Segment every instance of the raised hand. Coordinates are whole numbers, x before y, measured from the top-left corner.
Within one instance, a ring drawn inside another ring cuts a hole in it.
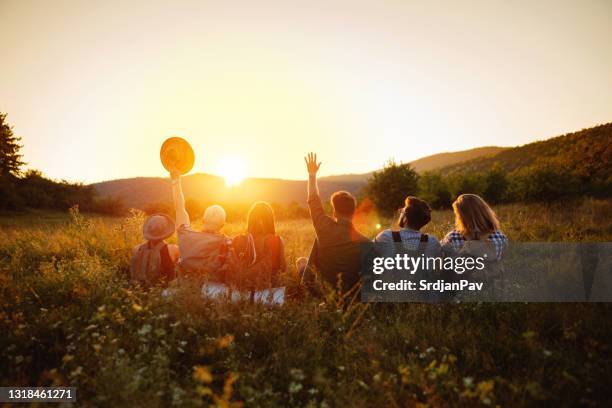
[[[311,152],[304,158],[309,176],[316,176],[321,164],[320,162],[317,162],[317,156],[315,153]]]

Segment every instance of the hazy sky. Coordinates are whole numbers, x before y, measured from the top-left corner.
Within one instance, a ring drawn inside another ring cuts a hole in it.
[[[0,107],[23,140],[26,162],[53,177],[89,182],[115,178],[164,175],[159,159],[159,146],[167,136],[180,135],[191,141],[196,152],[196,171],[215,173],[229,156],[243,160],[248,176],[304,178],[303,154],[310,150],[318,151],[323,162],[322,174],[363,172],[380,167],[390,156],[406,162],[435,152],[460,150],[485,145],[516,145],[612,121],[612,1],[393,1],[214,1],[0,1]]]

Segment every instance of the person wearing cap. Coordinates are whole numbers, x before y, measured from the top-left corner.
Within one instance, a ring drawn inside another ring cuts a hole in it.
[[[197,231],[192,228],[190,218],[185,207],[185,200],[181,184],[181,172],[175,168],[170,168],[170,172],[176,216],[178,242],[180,250],[179,271],[179,280],[186,283],[190,283],[197,286],[207,281],[225,283],[228,274],[232,268],[232,251],[230,238],[221,232],[226,220],[225,210],[219,205],[213,205],[206,208],[203,218],[203,226],[201,231]]]
[[[175,264],[179,256],[179,249],[177,245],[172,244],[168,244],[164,241],[175,233],[175,225],[171,218],[164,214],[155,214],[148,217],[145,221],[143,227],[143,237],[147,241],[133,248],[130,271],[130,280],[135,283],[139,283],[145,285],[154,285],[161,284],[165,286],[175,278]]]

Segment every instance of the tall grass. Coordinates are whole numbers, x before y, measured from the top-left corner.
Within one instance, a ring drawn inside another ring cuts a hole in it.
[[[458,305],[384,304],[343,306],[332,297],[275,307],[245,304],[209,303],[189,294],[168,301],[156,290],[146,292],[127,285],[130,248],[139,242],[143,217],[138,212],[123,220],[92,218],[73,212],[69,218],[45,224],[14,221],[12,226],[0,229],[0,386],[70,385],[78,387],[79,405],[92,406],[244,405],[249,406],[337,406],[556,405],[604,405],[612,395],[608,379],[612,370],[612,308],[605,304],[480,304]],[[550,241],[608,240],[612,237],[611,202],[590,200],[568,205],[503,206],[497,209],[510,240]],[[314,234],[307,219],[282,222],[277,226],[285,241],[288,264],[308,253]],[[436,212],[426,231],[441,238],[452,226],[452,212]],[[228,235],[241,231],[245,225],[238,223],[225,226]],[[378,231],[375,225],[360,225],[371,236]]]

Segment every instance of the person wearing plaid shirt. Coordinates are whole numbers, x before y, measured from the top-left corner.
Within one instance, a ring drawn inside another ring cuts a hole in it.
[[[454,252],[459,252],[466,242],[465,236],[455,229],[446,235],[441,242],[441,246],[446,250],[450,249]],[[508,240],[504,233],[498,230],[488,235],[487,240],[493,244],[498,261],[502,257],[503,251],[507,245]]]
[[[476,240],[482,241],[485,240],[489,242],[494,246],[497,259],[501,259],[504,250],[508,243],[508,239],[500,229],[500,223],[495,213],[487,203],[480,196],[473,194],[462,194],[457,198],[453,204],[456,228],[447,234],[441,242],[442,248],[447,252],[457,252],[461,250],[467,241]]]

